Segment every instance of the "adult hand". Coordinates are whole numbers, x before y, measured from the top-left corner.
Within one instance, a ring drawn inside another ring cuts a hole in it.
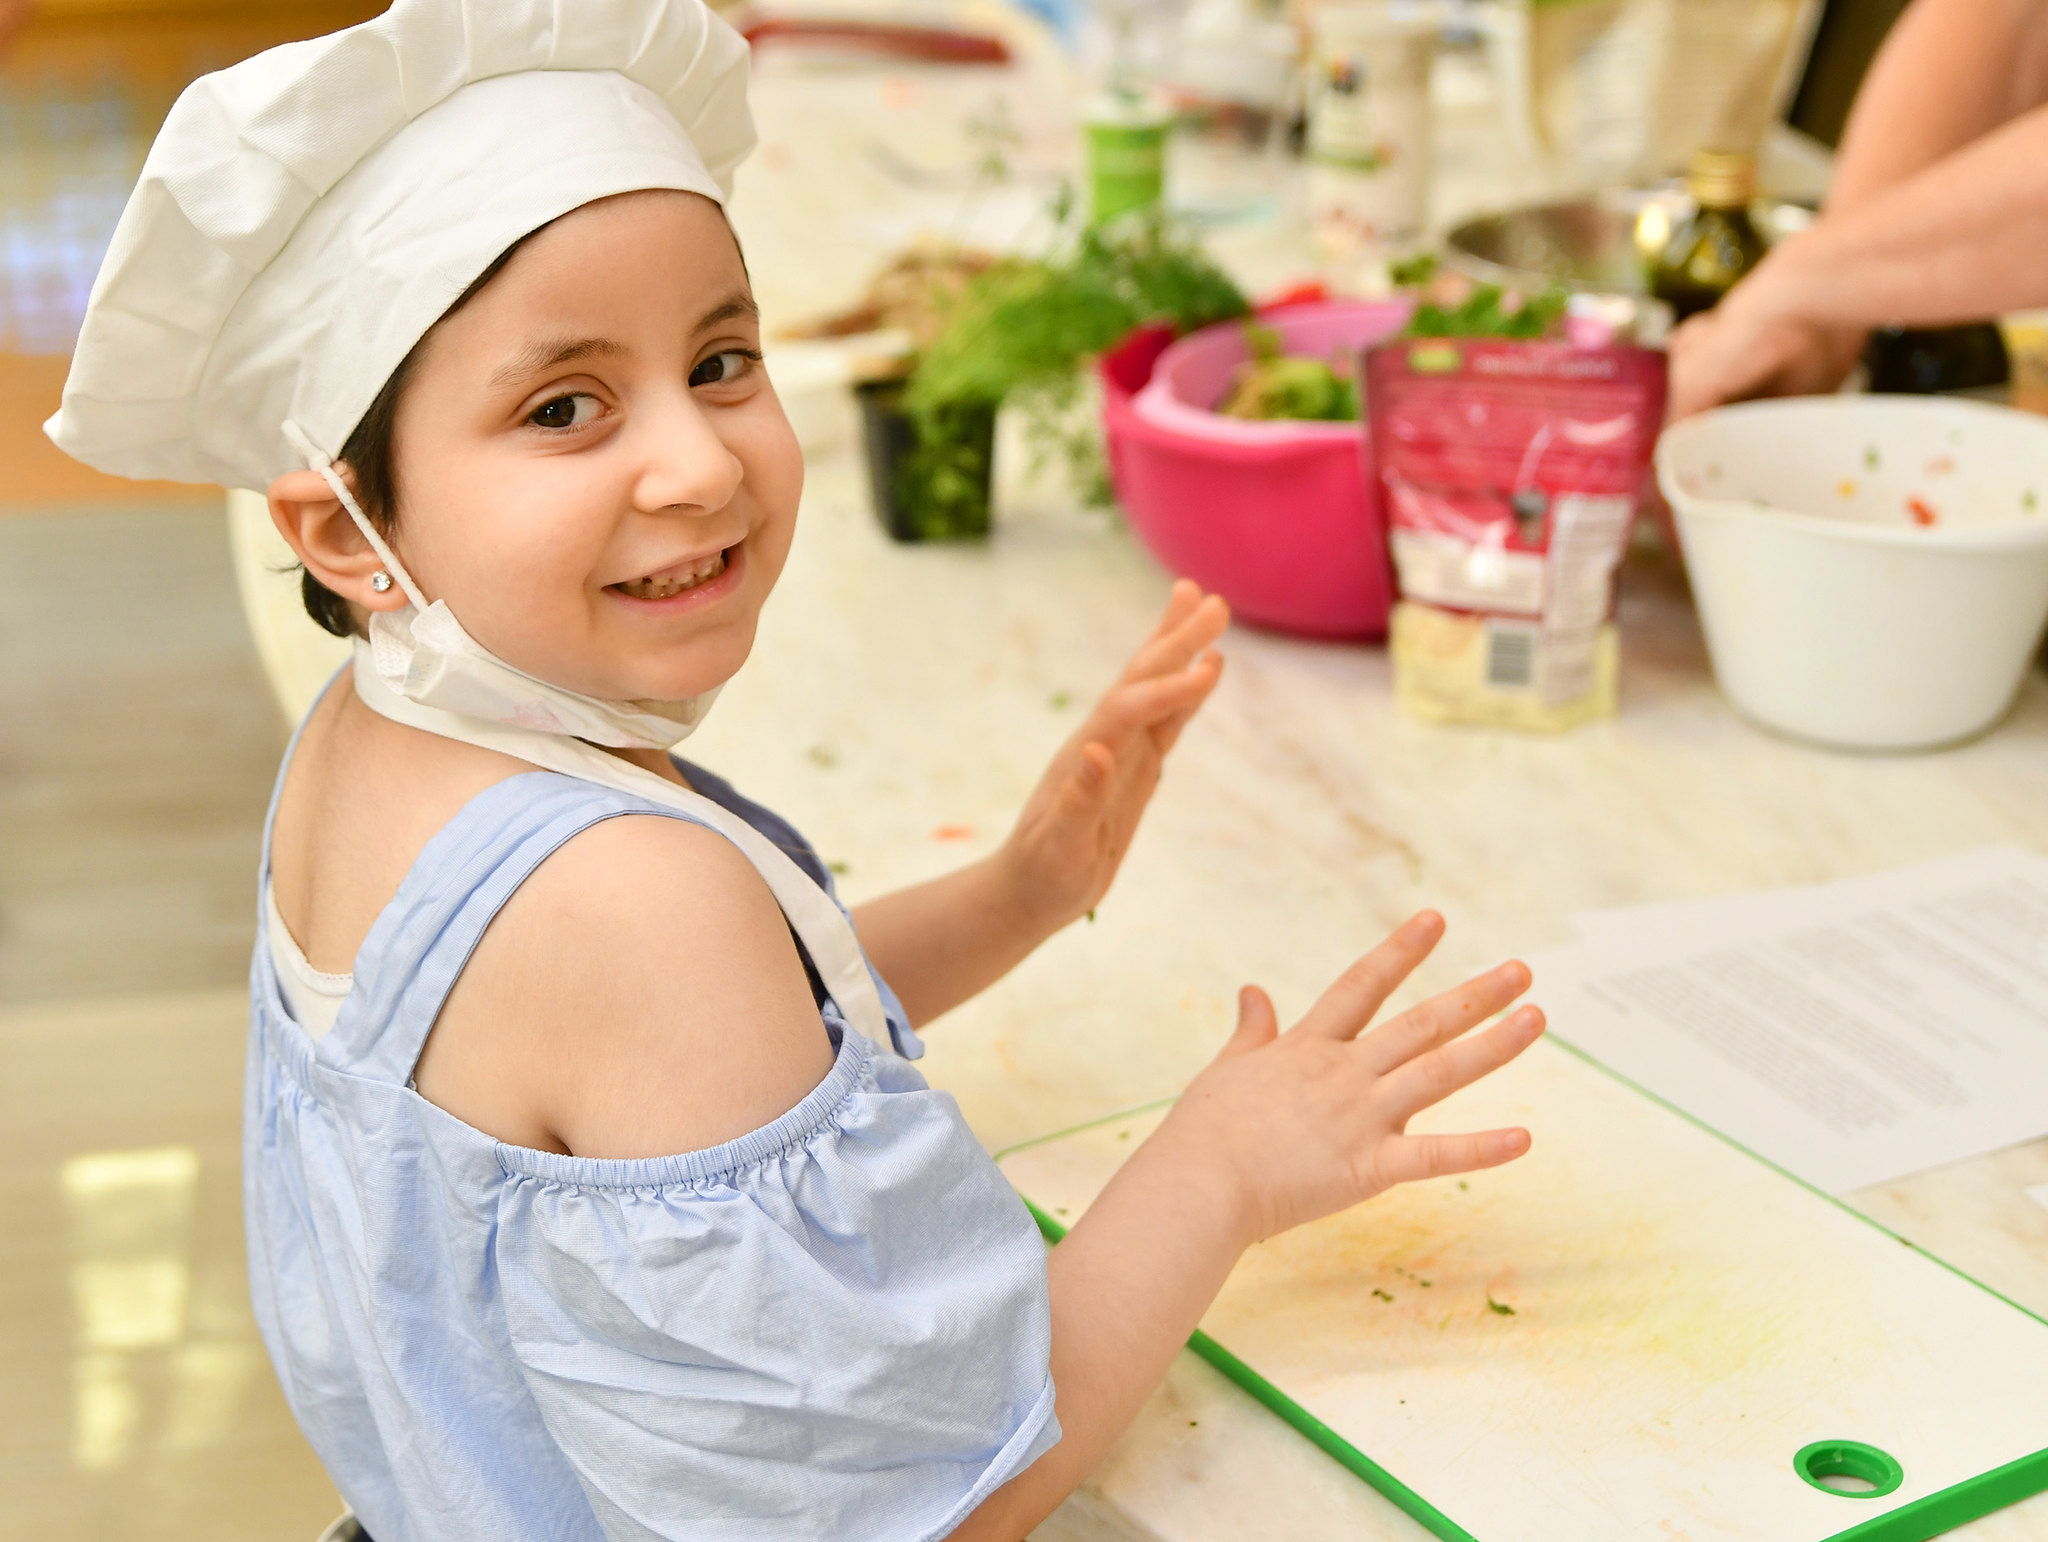
[[[1669,346],[1670,382],[1668,417],[1673,421],[1724,403],[1756,397],[1827,393],[1837,388],[1856,362],[1867,334],[1861,330],[1825,326],[1802,317],[1783,295],[1781,251],[1736,287],[1712,310],[1687,320],[1672,335]]]

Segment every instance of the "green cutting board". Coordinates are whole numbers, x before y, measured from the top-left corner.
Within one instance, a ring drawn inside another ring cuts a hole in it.
[[[1252,1249],[1232,1274],[1192,1346],[1439,1537],[1473,1542],[1918,1542],[2048,1487],[2048,1324],[1563,1047],[1547,1041],[1415,1125],[1416,1129],[1528,1125],[1536,1144],[1524,1160],[1490,1172],[1408,1186]],[[1072,1224],[1167,1110],[1161,1104],[1014,1148],[998,1160],[1053,1237]]]

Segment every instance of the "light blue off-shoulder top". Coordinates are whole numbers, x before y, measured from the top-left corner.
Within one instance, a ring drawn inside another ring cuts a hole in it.
[[[1035,1226],[945,1094],[931,1090],[909,1061],[923,1051],[879,976],[897,1053],[877,1050],[821,998],[822,1027],[838,1048],[825,1081],[774,1123],[716,1148],[636,1161],[586,1159],[504,1145],[424,1101],[409,1080],[440,1007],[492,917],[541,861],[584,828],[619,815],[687,817],[669,808],[556,773],[519,774],[478,794],[428,845],[364,942],[334,1027],[315,1043],[289,1015],[263,936],[255,945],[245,1094],[244,1187],[254,1309],[288,1401],[309,1441],[375,1542],[935,1540],[1056,1441],[1045,1258]],[[691,783],[785,847],[829,891],[831,879],[801,836],[699,769]],[[677,958],[676,991],[716,960]]]

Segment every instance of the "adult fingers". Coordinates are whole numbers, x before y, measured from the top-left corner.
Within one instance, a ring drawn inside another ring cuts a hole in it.
[[[1499,1166],[1520,1157],[1530,1149],[1533,1140],[1526,1129],[1508,1128],[1471,1133],[1432,1135],[1402,1135],[1381,1142],[1374,1164],[1374,1174],[1383,1187]]]
[[[1529,988],[1531,977],[1528,967],[1519,961],[1510,961],[1426,1001],[1375,1028],[1360,1040],[1360,1049],[1373,1075],[1385,1074],[1430,1049],[1455,1038],[1494,1015]]]
[[[1323,994],[1293,1031],[1339,1040],[1354,1039],[1394,989],[1425,959],[1444,932],[1443,918],[1432,910],[1418,913],[1345,971]]]
[[[1375,1101],[1399,1123],[1515,1059],[1542,1035],[1545,1020],[1540,1008],[1526,1004],[1483,1032],[1446,1045],[1408,1063],[1382,1078],[1374,1094]]]

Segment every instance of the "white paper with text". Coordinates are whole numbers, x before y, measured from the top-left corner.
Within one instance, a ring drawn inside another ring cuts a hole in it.
[[[1852,880],[1774,892],[1594,913],[1580,919],[1584,940],[1530,960],[1557,1034],[1624,1076],[1805,1180],[1840,1193],[2048,1134],[2048,858],[2001,847]]]

